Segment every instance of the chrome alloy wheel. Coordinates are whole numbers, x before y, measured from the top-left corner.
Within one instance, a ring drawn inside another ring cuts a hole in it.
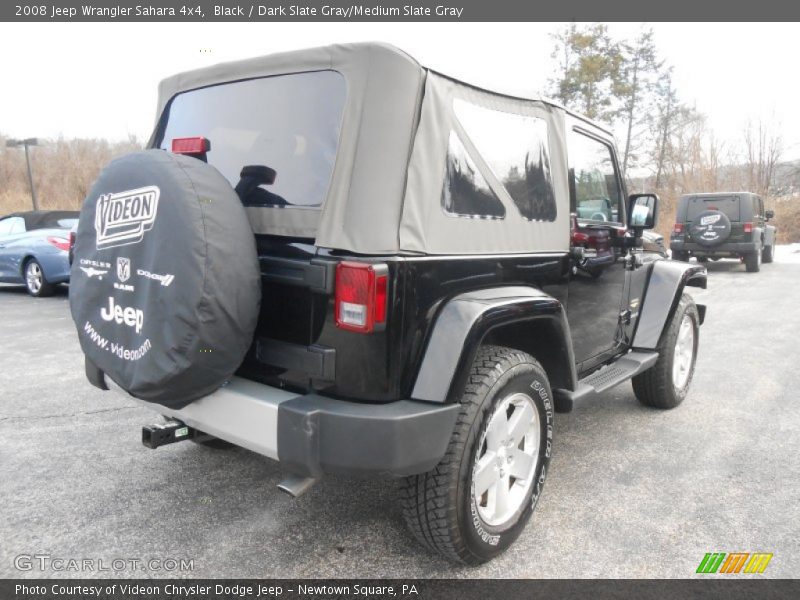
[[[26,273],[26,285],[31,292],[35,294],[39,292],[43,283],[43,274],[40,266],[37,262],[32,260],[26,267],[25,271]]]
[[[478,448],[472,475],[472,500],[481,519],[489,526],[499,526],[512,519],[525,502],[532,485],[539,456],[541,430],[538,412],[531,397],[522,393],[513,393],[498,403],[490,418]]]
[[[682,390],[686,385],[692,370],[695,348],[695,334],[693,322],[689,314],[684,314],[678,333],[674,350],[672,373],[673,384],[676,390]]]

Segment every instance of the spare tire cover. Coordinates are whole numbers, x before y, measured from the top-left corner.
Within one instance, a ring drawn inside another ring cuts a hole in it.
[[[250,347],[257,322],[261,296],[260,278],[255,239],[241,202],[227,180],[215,168],[198,159],[157,150],[147,150],[122,157],[108,164],[92,187],[82,207],[76,237],[70,287],[70,308],[84,353],[92,363],[132,396],[178,409],[216,390],[232,376]]]
[[[701,245],[706,246],[713,246],[721,244],[729,237],[731,230],[731,224],[729,219],[725,213],[714,210],[709,210],[698,214],[690,228],[690,233],[692,240]]]

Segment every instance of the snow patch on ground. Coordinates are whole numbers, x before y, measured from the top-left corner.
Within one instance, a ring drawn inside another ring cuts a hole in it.
[[[800,243],[794,243],[792,244],[776,246],[775,260],[782,262],[800,263]]]

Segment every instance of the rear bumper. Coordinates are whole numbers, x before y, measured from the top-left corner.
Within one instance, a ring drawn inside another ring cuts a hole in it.
[[[677,241],[673,240],[670,244],[671,251],[689,252],[696,256],[718,256],[722,257],[729,256],[740,256],[756,252],[757,246],[755,242],[726,242],[716,246],[705,246],[692,242]]]
[[[196,429],[277,460],[299,475],[317,477],[324,473],[333,472],[401,477],[426,472],[438,464],[446,451],[457,417],[459,406],[404,400],[383,404],[366,404],[328,398],[314,394],[298,395],[241,378],[233,378],[230,383],[216,392],[179,410],[175,410],[139,400],[144,406],[180,420]]]

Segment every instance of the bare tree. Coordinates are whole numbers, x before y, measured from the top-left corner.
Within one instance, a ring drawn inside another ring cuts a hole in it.
[[[141,149],[142,145],[134,136],[125,141],[112,142],[100,139],[70,139],[42,140],[42,145],[36,147],[31,156],[34,180],[42,209],[78,209],[100,171],[110,160],[117,156]],[[0,133],[0,215],[13,211],[31,209],[24,155],[18,151],[5,148],[5,140]]]
[[[760,118],[755,124],[749,120],[744,130],[745,162],[748,178],[749,190],[764,196],[768,195],[772,184],[776,166],[780,160],[783,149],[783,143],[778,124],[771,122],[766,123]]]

